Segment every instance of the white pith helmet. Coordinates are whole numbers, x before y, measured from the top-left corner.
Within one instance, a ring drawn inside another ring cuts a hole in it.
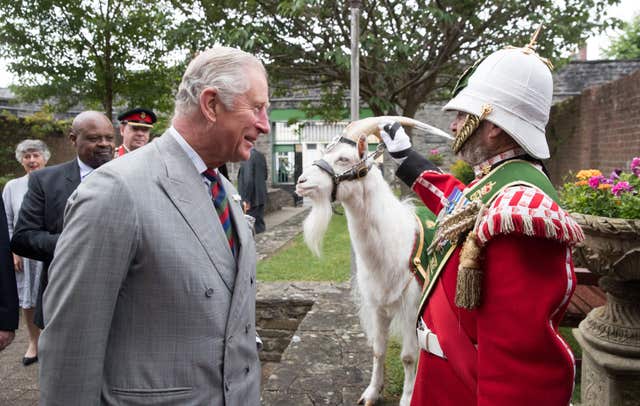
[[[550,69],[535,52],[526,47],[503,49],[490,55],[482,61],[468,79],[468,84],[442,109],[446,111],[454,110],[480,116],[484,105],[490,105],[492,109],[485,119],[500,127],[507,133],[531,156],[541,159],[550,158],[549,150],[545,136],[545,128],[549,118],[553,89],[553,82]]]

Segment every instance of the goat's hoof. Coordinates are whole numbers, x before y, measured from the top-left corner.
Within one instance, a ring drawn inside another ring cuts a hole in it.
[[[357,404],[363,404],[366,406],[373,406],[375,405],[375,401],[371,400],[365,400],[364,397],[362,397],[358,400]]]

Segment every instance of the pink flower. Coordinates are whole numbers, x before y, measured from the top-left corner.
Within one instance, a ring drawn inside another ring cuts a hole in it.
[[[611,190],[613,195],[618,196],[623,192],[628,192],[632,190],[633,188],[628,182],[624,181],[619,182],[613,186]]]
[[[640,177],[640,157],[634,157],[632,160],[630,167],[631,170],[635,175]]]
[[[601,182],[602,182],[606,179],[601,175],[597,176],[592,176],[588,181],[589,186],[593,189],[597,189]]]
[[[430,149],[430,153],[431,155],[435,155],[439,154],[439,150],[436,148],[431,150]]]

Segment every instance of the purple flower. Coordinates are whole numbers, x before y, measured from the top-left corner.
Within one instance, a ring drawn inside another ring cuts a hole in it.
[[[634,157],[632,160],[630,167],[631,171],[637,176],[640,177],[640,157]]]
[[[609,177],[610,180],[612,181],[618,179],[619,179],[619,175],[623,172],[622,171],[621,169],[614,169],[611,173]]]
[[[628,192],[632,190],[633,188],[628,182],[624,181],[620,181],[612,187],[612,191],[613,195],[618,196],[623,192]]]

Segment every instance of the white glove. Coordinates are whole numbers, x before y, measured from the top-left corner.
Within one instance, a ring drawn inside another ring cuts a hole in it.
[[[380,135],[390,154],[396,163],[401,164],[407,157],[412,147],[411,142],[408,136],[399,122],[388,122],[379,125]]]

